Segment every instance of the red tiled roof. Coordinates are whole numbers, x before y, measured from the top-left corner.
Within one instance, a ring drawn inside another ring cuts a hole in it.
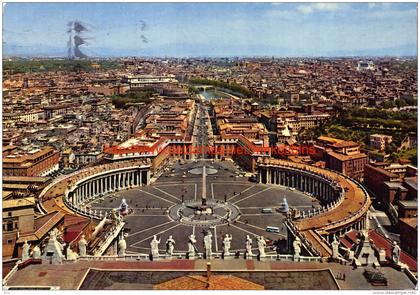
[[[64,215],[62,212],[55,211],[48,214],[39,218],[35,219],[35,231],[32,233],[28,235],[21,235],[17,241],[15,242],[18,243],[22,243],[25,241],[37,241],[41,239],[43,237],[52,229],[63,219]]]
[[[356,159],[363,158],[367,157],[367,155],[363,153],[359,153],[348,155],[342,154],[332,151],[331,151],[327,153],[328,155],[333,157],[341,161],[344,161]]]
[[[163,145],[169,140],[176,140],[174,139],[183,140],[187,140],[187,141],[192,137],[188,136],[171,136],[167,135],[169,136],[164,136],[156,141],[152,146],[149,146],[135,145],[125,148],[117,146],[109,147],[104,149],[104,153],[113,154],[122,154],[140,152],[150,152],[148,153],[158,152],[162,149],[162,145]]]
[[[359,144],[355,142],[351,141],[340,141],[342,142],[337,142],[332,145],[333,146],[337,148],[350,147],[354,147],[359,146]]]
[[[240,134],[233,135],[229,134],[225,134],[227,135],[224,135],[224,138],[236,139],[240,140],[245,147],[252,151],[252,153],[263,152],[268,152],[270,151],[270,147],[266,147],[258,146],[253,143],[247,138],[244,135]]]
[[[347,240],[346,236],[342,236],[344,237],[340,237],[339,240],[341,243],[342,244],[347,248],[349,249],[351,248],[353,244],[348,240]]]
[[[64,241],[67,245],[68,244],[76,240],[81,234],[86,227],[90,224],[90,220],[84,217],[82,217],[75,215],[66,214],[64,218],[64,225],[65,231],[63,235]]]

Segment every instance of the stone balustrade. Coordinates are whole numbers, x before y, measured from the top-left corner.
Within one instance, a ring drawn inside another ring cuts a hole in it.
[[[105,252],[113,242],[118,240],[118,236],[121,234],[125,224],[125,222],[121,222],[117,224],[106,233],[106,235],[102,241],[92,250],[94,254],[93,256],[97,257],[103,255]]]
[[[127,254],[123,256],[114,255],[106,256],[92,256],[92,255],[81,257],[78,259],[88,261],[108,261],[110,260],[115,261],[150,260],[150,254]],[[278,255],[276,254],[266,254],[264,258],[260,258],[260,260],[265,261],[271,260],[282,261],[317,262],[321,262],[321,257],[303,256],[299,256],[297,261],[293,255],[283,254]],[[171,256],[166,254],[160,254],[158,258],[154,257],[153,260],[185,259],[186,259],[186,253],[175,253]],[[217,259],[222,259],[222,252],[218,253],[213,253],[208,260]],[[224,256],[224,259],[244,259],[243,253],[237,258],[234,255]],[[204,259],[204,253],[198,253],[192,260]],[[257,255],[254,254],[251,258],[249,257],[245,260],[257,259]]]
[[[13,268],[11,269],[3,279],[3,287],[7,285],[7,283],[12,276],[17,272],[18,268],[18,266],[21,261],[17,261]]]

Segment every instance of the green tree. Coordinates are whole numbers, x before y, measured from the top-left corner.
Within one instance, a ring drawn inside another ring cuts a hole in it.
[[[395,152],[393,152],[390,156],[389,158],[391,162],[395,162],[398,161],[399,157],[397,153]]]
[[[387,100],[389,101],[384,101],[383,106],[384,108],[388,109],[396,107],[396,103],[392,100]]]
[[[417,166],[417,151],[414,155],[409,158],[409,161],[410,159],[412,165]]]
[[[385,147],[385,153],[387,154],[391,154],[396,152],[397,150],[397,146],[393,143],[389,144]]]
[[[403,107],[407,105],[405,101],[406,100],[401,99],[397,99],[395,103],[396,103],[397,107],[399,108]]]

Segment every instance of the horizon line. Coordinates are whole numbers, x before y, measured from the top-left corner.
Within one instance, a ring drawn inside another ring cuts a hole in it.
[[[76,61],[96,59],[113,58],[117,59],[120,58],[179,58],[183,59],[192,58],[194,59],[205,58],[223,59],[230,58],[261,58],[270,59],[274,58],[278,59],[285,58],[289,59],[294,58],[307,58],[311,59],[322,58],[389,58],[417,58],[419,55],[330,55],[332,56],[324,55],[312,55],[314,56],[306,55],[286,56],[272,55],[225,55],[227,56],[219,55],[215,56],[209,55],[201,55],[181,56],[145,55],[112,55],[94,56],[90,56],[86,58],[70,59],[64,55],[60,56],[56,55],[3,55],[2,59],[18,58],[23,59],[40,58],[57,59],[72,60]]]

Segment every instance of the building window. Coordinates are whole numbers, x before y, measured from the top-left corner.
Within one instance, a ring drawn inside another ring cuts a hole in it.
[[[8,212],[8,217],[11,217],[12,216],[12,212]]]
[[[9,220],[7,223],[7,231],[12,231],[13,229],[13,221]]]

